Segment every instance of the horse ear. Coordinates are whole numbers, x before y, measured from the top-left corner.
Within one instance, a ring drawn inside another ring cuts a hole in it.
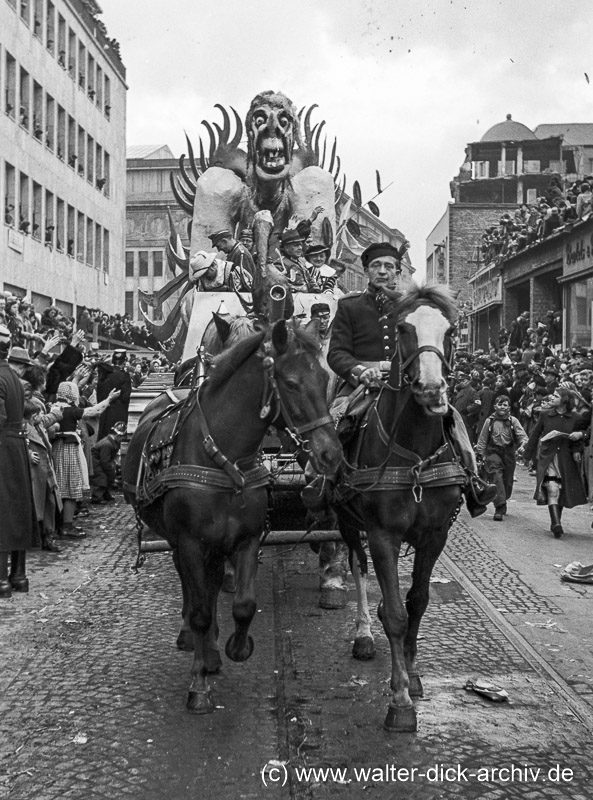
[[[216,312],[212,312],[213,319],[219,336],[223,344],[225,344],[230,334],[231,327],[229,322],[222,317]]]
[[[272,344],[277,356],[282,355],[286,350],[288,343],[288,333],[285,319],[281,319],[274,324],[272,328]]]

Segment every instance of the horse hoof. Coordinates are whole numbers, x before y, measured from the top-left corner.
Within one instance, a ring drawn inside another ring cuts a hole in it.
[[[210,691],[208,689],[203,691],[196,691],[190,690],[188,694],[187,709],[190,713],[197,714],[204,714],[213,713],[215,709],[215,705],[212,699]]]
[[[386,731],[391,732],[415,732],[417,729],[417,722],[416,711],[413,706],[403,706],[395,707],[389,706],[386,718],[383,726]]]
[[[424,697],[423,686],[420,678],[418,674],[408,675],[409,679],[409,688],[408,690],[410,697]]]
[[[369,636],[363,636],[355,639],[353,646],[352,655],[355,658],[359,660],[372,660],[375,656],[374,640]]]
[[[254,648],[254,642],[251,636],[247,636],[244,649],[242,650],[238,650],[235,645],[235,634],[232,634],[227,641],[225,648],[225,653],[230,660],[237,662],[242,662],[248,659],[252,655]]]
[[[228,593],[236,593],[236,585],[235,578],[233,574],[225,574],[223,580],[221,588],[223,592]]]
[[[190,631],[182,629],[179,634],[176,641],[176,646],[180,651],[191,652],[194,650],[194,644],[193,633]]]
[[[320,608],[329,609],[340,609],[345,607],[347,603],[347,592],[345,588],[335,587],[322,587],[320,591],[319,606]]]

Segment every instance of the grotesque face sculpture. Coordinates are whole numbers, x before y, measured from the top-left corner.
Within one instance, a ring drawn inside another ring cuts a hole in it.
[[[246,127],[248,138],[248,156],[250,165],[255,171],[258,181],[277,181],[286,179],[289,175],[294,147],[301,144],[297,111],[295,106],[284,94],[268,91],[257,95],[252,102],[246,118]]]

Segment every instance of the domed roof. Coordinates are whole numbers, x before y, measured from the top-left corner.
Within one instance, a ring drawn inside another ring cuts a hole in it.
[[[511,115],[507,114],[506,120],[491,127],[483,136],[480,141],[483,142],[497,142],[514,141],[537,140],[536,136],[526,125],[512,120]]]

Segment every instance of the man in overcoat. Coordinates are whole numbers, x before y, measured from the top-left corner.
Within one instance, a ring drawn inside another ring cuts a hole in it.
[[[0,598],[10,598],[12,591],[28,592],[29,584],[26,574],[26,551],[32,544],[36,522],[34,510],[28,452],[23,421],[24,407],[24,392],[20,379],[6,361],[10,345],[10,331],[5,327],[0,325],[0,508],[3,512],[0,527]],[[10,574],[7,568],[10,555]]]
[[[130,375],[125,368],[127,357],[125,349],[119,349],[114,351],[111,365],[100,361],[98,366],[99,374],[97,382],[96,393],[98,402],[105,400],[113,389],[119,390],[120,394],[101,415],[99,425],[97,440],[107,437],[116,422],[124,422],[127,429],[129,406],[132,388],[132,381]]]
[[[344,386],[337,394],[346,394],[360,384],[371,388],[389,368],[389,363],[395,353],[396,337],[396,319],[390,308],[390,303],[382,289],[398,290],[401,271],[401,259],[398,250],[388,242],[372,243],[362,254],[361,259],[368,282],[367,289],[362,294],[348,295],[340,299],[333,322],[330,344],[327,358],[329,366],[344,380]],[[456,411],[452,409],[454,420],[451,430],[451,435],[462,463],[473,477],[473,488],[466,490],[466,503],[472,517],[482,514],[496,494],[496,487],[490,484],[483,486],[477,478],[477,464],[465,427]]]

